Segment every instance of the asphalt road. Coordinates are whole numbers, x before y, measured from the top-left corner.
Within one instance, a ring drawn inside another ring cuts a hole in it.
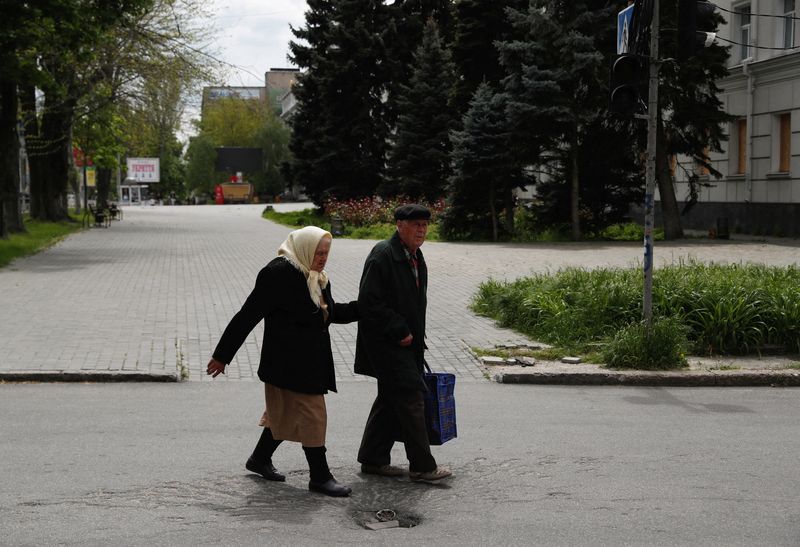
[[[214,381],[173,384],[0,384],[0,545],[14,545],[584,545],[800,545],[799,390],[774,388],[699,389],[527,386],[498,385],[487,381],[469,381],[457,385],[459,438],[433,450],[440,463],[451,466],[456,476],[442,486],[360,475],[354,458],[375,385],[368,381],[340,381],[340,393],[329,395],[329,461],[336,477],[354,488],[351,499],[335,499],[308,492],[306,465],[298,444],[285,443],[274,456],[277,467],[289,475],[286,484],[269,483],[247,473],[242,466],[257,437],[262,393],[259,383]],[[377,509],[394,509],[404,524],[419,522],[415,527],[372,531],[363,527]],[[406,464],[401,448],[395,447],[394,463]]]

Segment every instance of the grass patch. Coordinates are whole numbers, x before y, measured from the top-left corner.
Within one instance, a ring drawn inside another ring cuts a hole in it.
[[[330,230],[330,223],[323,216],[320,209],[315,209],[311,208],[299,211],[283,212],[278,212],[274,210],[272,206],[267,206],[262,213],[262,217],[277,223],[283,225],[295,228],[299,228],[310,225],[317,226],[326,230]]]
[[[583,353],[581,351],[577,351],[573,348],[551,347],[532,351],[530,356],[542,360],[556,361],[565,356]]]
[[[44,222],[36,220],[32,220],[26,216],[24,223],[27,233],[17,234],[11,234],[7,240],[0,240],[0,267],[4,267],[17,258],[32,255],[53,245],[72,233],[82,229],[80,218],[71,215],[73,221],[53,222]]]
[[[719,365],[721,366],[713,367],[709,368],[709,370],[728,371],[737,370],[741,370],[741,366],[731,365]]]
[[[760,265],[721,265],[690,262],[655,270],[653,289],[654,320],[674,318],[679,326],[685,329],[690,351],[699,354],[755,354],[771,346],[783,347],[790,353],[800,352],[800,267],[771,267]],[[473,302],[473,310],[532,338],[573,353],[597,351],[597,343],[609,343],[620,331],[640,322],[642,314],[642,275],[639,269],[601,269],[589,271],[571,268],[552,274],[541,274],[507,283],[490,280],[481,284]]]
[[[321,209],[315,209],[311,208],[300,211],[284,212],[277,212],[269,205],[262,214],[263,218],[293,228],[300,228],[310,225],[317,226],[325,230],[331,231],[330,220],[323,215]],[[378,223],[370,225],[357,227],[344,225],[344,235],[339,237],[354,239],[372,239],[381,240],[390,238],[396,231],[395,223]],[[426,241],[440,241],[438,224],[430,223]]]
[[[688,344],[685,327],[680,324],[676,318],[672,317],[653,321],[649,329],[643,322],[633,323],[623,328],[612,337],[609,343],[603,350],[601,354],[602,359],[610,368],[621,368],[655,370],[664,370],[688,367],[685,354]]]

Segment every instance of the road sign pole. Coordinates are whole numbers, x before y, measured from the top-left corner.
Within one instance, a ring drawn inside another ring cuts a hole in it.
[[[652,324],[652,310],[653,252],[654,204],[656,173],[656,162],[658,119],[658,75],[659,63],[658,59],[659,33],[659,0],[653,0],[653,13],[651,21],[649,75],[647,153],[645,199],[644,246],[644,257],[643,270],[644,280],[643,303],[643,318],[648,327]]]

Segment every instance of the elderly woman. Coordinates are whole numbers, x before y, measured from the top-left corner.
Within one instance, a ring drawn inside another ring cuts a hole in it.
[[[357,301],[341,305],[334,302],[328,277],[324,269],[332,241],[331,233],[317,227],[308,226],[290,233],[278,250],[278,256],[267,264],[258,275],[254,289],[225,330],[207,367],[207,373],[214,377],[223,372],[253,328],[264,318],[265,326],[258,376],[265,384],[266,409],[261,418],[262,434],[246,465],[248,470],[274,481],[285,481],[285,476],[277,472],[272,463],[272,454],[283,440],[301,442],[310,468],[309,489],[331,496],[348,496],[352,489],[335,481],[328,467],[325,447],[327,416],[324,395],[329,391],[336,391],[334,368],[328,328],[331,323],[348,323],[358,320]]]

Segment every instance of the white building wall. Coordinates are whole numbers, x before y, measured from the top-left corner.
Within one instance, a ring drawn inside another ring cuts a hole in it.
[[[760,223],[766,225],[764,232],[769,233],[770,215],[780,214],[775,207],[754,207],[759,204],[792,206],[794,212],[800,205],[800,48],[785,50],[749,48],[749,57],[743,59],[740,45],[731,46],[728,77],[717,83],[722,90],[720,98],[727,113],[747,120],[745,174],[737,174],[738,158],[738,134],[736,122],[730,124],[727,130],[729,140],[723,143],[723,152],[711,154],[712,166],[724,175],[718,179],[711,177],[705,180],[714,187],[701,189],[698,208],[701,212],[705,208],[717,214],[725,210],[742,215],[745,208],[749,216],[767,215]],[[781,17],[763,17],[759,15],[783,16],[785,0],[752,0],[748,2],[733,2],[729,0],[716,0],[728,22],[719,31],[720,43],[741,41],[739,17],[724,10],[735,11],[738,7],[749,4],[751,8],[750,27],[750,45],[774,48],[783,47],[785,18]],[[779,173],[780,135],[779,115],[790,113],[790,159],[788,172]],[[692,171],[693,161],[683,156],[679,161],[684,168],[676,170],[676,190],[679,200],[685,199],[689,191],[684,170]],[[798,20],[793,20],[794,44],[800,44]],[[800,0],[795,1],[795,18],[800,14]],[[741,224],[746,224],[753,219],[747,218]]]

